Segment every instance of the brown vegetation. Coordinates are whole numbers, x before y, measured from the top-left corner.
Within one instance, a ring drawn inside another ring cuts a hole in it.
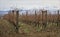
[[[23,29],[22,32],[23,30],[22,37],[26,37],[24,36],[29,37],[59,37],[60,33],[60,15],[58,10],[57,13],[58,14],[52,14],[50,13],[48,14],[47,10],[43,11],[43,10],[38,13],[37,12],[36,10],[35,13],[36,14],[28,14],[28,12],[26,12],[26,14],[21,13],[23,14],[21,15],[19,15],[19,12],[15,10],[11,10],[13,11],[9,11],[8,14],[4,15],[4,19],[8,20],[9,22],[13,24],[13,25],[16,29],[14,30],[18,32],[19,31],[19,27],[21,29],[20,27],[22,26],[19,26],[19,24],[20,22],[26,24],[26,28],[27,26],[31,28],[28,29],[31,29],[31,33],[30,31],[29,35],[23,32],[25,31]],[[18,35],[22,35],[20,34],[16,34],[14,32],[14,35],[12,33],[13,37],[15,35],[16,35],[16,37],[18,36],[21,37]],[[37,30],[37,32],[35,28],[38,27]],[[24,26],[25,26],[25,25],[24,24]],[[50,27],[50,25],[51,25],[51,26]],[[39,30],[40,30],[40,31],[39,32]],[[59,34],[58,35],[58,33],[59,33]]]

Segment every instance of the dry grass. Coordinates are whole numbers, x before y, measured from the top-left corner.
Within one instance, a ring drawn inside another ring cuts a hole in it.
[[[3,19],[0,19],[0,37],[60,37],[60,28],[55,25],[51,26],[53,25],[47,25],[47,28],[44,30],[40,28],[42,27],[37,28],[39,27],[34,27],[30,25],[28,25],[24,23],[19,23],[20,28],[19,29],[19,33],[17,33],[19,34],[15,33],[15,28],[12,24],[7,21]]]

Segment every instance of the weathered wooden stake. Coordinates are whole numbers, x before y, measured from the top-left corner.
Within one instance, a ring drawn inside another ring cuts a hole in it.
[[[35,9],[35,18],[34,23],[35,21],[35,26],[37,26],[37,21],[36,23],[37,14]]]
[[[47,11],[42,11],[42,23],[44,27],[45,28],[46,28],[47,22]]]
[[[26,22],[28,25],[28,11],[26,11]]]
[[[59,11],[58,9],[58,13],[57,22],[57,27],[59,23]]]
[[[18,34],[19,30],[18,32],[19,28],[18,24],[19,20],[18,22],[19,15],[19,11],[17,9],[16,14],[16,31]]]

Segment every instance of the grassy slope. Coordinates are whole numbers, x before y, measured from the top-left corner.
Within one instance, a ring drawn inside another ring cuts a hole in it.
[[[19,34],[15,33],[15,28],[12,24],[7,21],[2,19],[2,21],[0,18],[0,37],[60,37],[60,29],[56,29],[56,26],[55,25],[47,28],[45,31],[41,31],[41,26],[40,28],[34,27],[33,28],[33,24],[32,26],[30,25],[28,25],[23,23],[19,23],[20,28],[19,29]],[[51,30],[52,30],[52,31],[51,32]],[[38,32],[37,33],[37,31],[38,31]],[[58,31],[58,32],[57,33],[57,31]]]

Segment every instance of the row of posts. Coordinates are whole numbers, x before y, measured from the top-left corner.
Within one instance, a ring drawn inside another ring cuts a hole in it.
[[[20,22],[18,20],[20,16],[19,15],[19,10],[11,10],[13,11],[9,11],[9,21],[11,21],[14,25],[16,29],[16,32],[18,32],[19,28],[18,23]],[[48,20],[47,21],[48,16],[47,18],[48,14],[47,16],[47,10],[43,11],[42,12],[42,23],[44,27],[45,28],[47,24]],[[38,25],[39,28],[39,19],[37,23],[36,21],[37,16],[38,18],[37,14],[37,11],[35,11],[35,19],[34,17],[35,21],[34,22],[36,27]],[[26,17],[25,22],[29,23],[28,19],[27,21],[28,17],[28,10],[26,13]],[[59,24],[58,25],[59,21],[59,11],[58,9],[58,13],[57,16],[58,14],[57,18],[58,16],[57,21],[57,27]],[[30,21],[30,23],[32,22],[34,21]],[[23,13],[22,14],[23,16]],[[12,16],[12,17],[11,18],[11,16]],[[23,21],[23,20],[22,19],[22,21]]]
[[[48,21],[48,15],[51,17],[49,19],[53,19],[53,21],[50,20],[50,22],[52,22],[52,24],[55,18],[54,18],[54,16],[56,16],[57,15],[56,19],[57,18],[56,24],[57,23],[57,27],[59,25],[59,10],[57,11],[57,14],[55,15],[54,14],[50,14],[51,15],[47,14],[48,13],[46,9],[45,11],[42,10],[41,12],[43,13],[41,15],[42,16],[42,19],[41,20],[42,20],[42,23],[44,27],[46,27]],[[39,20],[38,20],[38,23],[36,19],[38,16],[37,16],[37,11],[35,11],[35,15],[34,16],[36,17],[34,19],[36,20],[34,21],[35,22],[35,26],[37,26],[38,25],[39,28]],[[29,17],[28,11],[26,12],[26,18],[24,22],[26,21],[28,23],[29,20],[27,21],[27,19],[29,19],[28,17]],[[53,17],[51,18],[52,15]],[[33,20],[31,22],[33,22]],[[22,14],[23,15],[23,13]],[[32,18],[31,18],[32,19]],[[54,18],[54,19],[53,19]],[[22,19],[23,20],[23,19]]]

